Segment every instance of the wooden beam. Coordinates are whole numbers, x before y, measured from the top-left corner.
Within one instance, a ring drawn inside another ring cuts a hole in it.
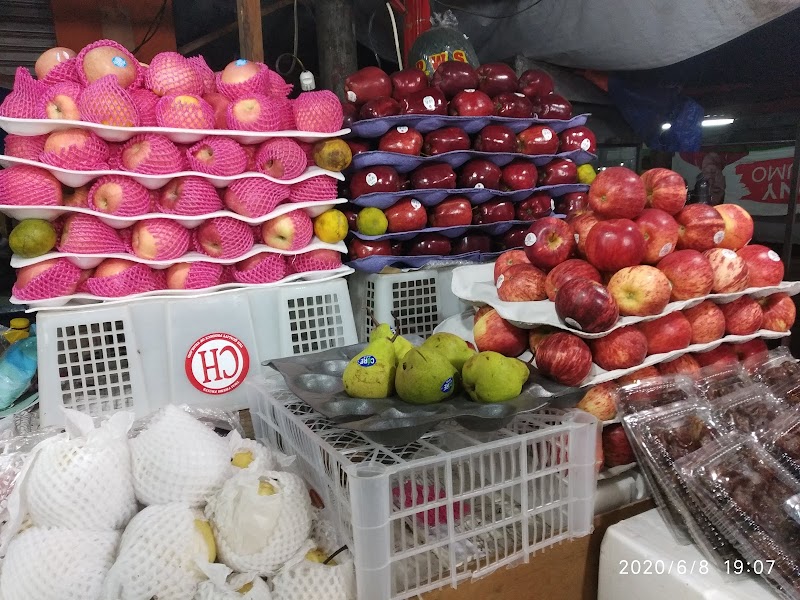
[[[333,90],[340,98],[344,98],[344,81],[347,76],[357,70],[356,41],[353,17],[353,0],[317,0],[315,6],[320,72],[318,80],[318,87]]]
[[[240,53],[241,57],[252,61],[263,62],[264,56],[262,21],[260,0],[237,0],[237,11],[239,31],[239,37]]]

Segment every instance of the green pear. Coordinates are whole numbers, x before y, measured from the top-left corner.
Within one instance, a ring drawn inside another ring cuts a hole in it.
[[[461,371],[466,361],[476,354],[475,350],[469,347],[466,341],[454,334],[444,332],[434,334],[423,343],[422,347],[430,348],[442,355],[459,371]]]
[[[475,355],[465,363],[462,372],[462,383],[465,390],[474,401],[487,403],[508,401],[520,395],[523,386],[529,378],[530,372],[527,364],[515,358],[506,357],[496,352],[484,351]]]
[[[387,323],[381,324],[370,333],[369,341],[372,342],[382,338],[388,338],[393,340],[396,357],[399,362],[405,355],[413,346],[408,340],[397,334],[395,332]]]
[[[394,384],[397,367],[397,361],[392,341],[388,338],[380,338],[371,343],[360,353],[351,359],[344,371],[342,378],[346,393],[351,397],[366,398],[385,398],[394,394]]]
[[[395,332],[389,324],[385,323],[381,323],[374,329],[370,333],[369,342],[373,342],[379,339],[384,338],[394,338]]]
[[[403,359],[408,352],[409,351],[414,348],[414,347],[410,341],[403,337],[398,335],[395,339],[393,343],[398,362]]]
[[[430,348],[420,347],[409,350],[401,362],[397,369],[395,380],[396,391],[402,400],[413,404],[430,404],[442,401],[453,394],[456,386],[457,371],[447,359]]]

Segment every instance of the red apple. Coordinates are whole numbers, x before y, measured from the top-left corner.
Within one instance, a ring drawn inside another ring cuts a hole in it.
[[[648,351],[648,344],[646,336],[638,329],[632,326],[626,326],[614,330],[602,338],[591,340],[590,345],[594,361],[597,365],[606,370],[627,369],[640,365],[645,359]]]
[[[431,156],[454,151],[470,150],[470,139],[464,130],[457,127],[447,127],[441,129],[435,130],[425,135],[422,153],[426,155]]]
[[[425,208],[418,200],[411,198],[404,198],[383,211],[388,221],[387,231],[391,233],[399,232],[414,231],[425,228],[428,220],[428,216]]]
[[[498,277],[502,274],[509,268],[516,265],[530,265],[530,261],[528,260],[527,256],[523,250],[510,250],[501,254],[496,260],[494,268],[494,281],[497,286]]]
[[[758,331],[761,327],[763,322],[764,314],[762,309],[758,302],[749,296],[742,296],[726,304],[721,304],[720,307],[725,317],[726,325],[726,333],[730,335],[749,335]]]
[[[406,243],[406,252],[409,256],[432,255],[438,255],[442,256],[450,254],[451,250],[451,243],[450,239],[440,234],[434,233],[423,233]]]
[[[576,211],[588,209],[588,194],[585,192],[572,192],[556,198],[554,210],[557,214],[569,215]]]
[[[221,129],[227,128],[227,107],[230,101],[220,94],[213,93],[202,96],[215,110],[215,118],[216,128]],[[347,102],[342,102],[343,116],[342,128],[351,128],[353,123],[359,121],[359,107],[353,103]]]
[[[462,226],[471,225],[473,216],[472,206],[469,200],[462,196],[450,196],[441,203],[430,209],[429,216],[429,225],[432,227],[445,227]]]
[[[535,357],[538,348],[544,340],[551,335],[560,331],[560,330],[554,327],[548,326],[537,326],[527,331],[528,333],[528,339],[529,349],[534,357]]]
[[[497,95],[493,98],[494,106],[494,115],[502,117],[517,118],[531,118],[533,115],[533,106],[529,99],[522,93],[514,92],[515,93],[508,92]]]
[[[663,258],[675,250],[679,235],[679,225],[672,216],[662,210],[653,208],[645,208],[635,222],[645,238],[645,254],[642,262],[649,264],[656,264]]]
[[[648,316],[657,315],[663,312],[670,300],[671,288],[670,282],[663,272],[654,267],[646,265],[637,265],[620,269],[612,276],[608,283],[609,291],[619,305],[620,313],[625,316]]]
[[[534,112],[536,116],[541,119],[555,119],[566,120],[571,118],[573,113],[573,108],[570,102],[565,97],[552,93],[546,96],[537,98],[534,104]]]
[[[404,126],[399,126],[390,130],[380,138],[378,149],[380,151],[398,153],[417,156],[421,153],[423,142],[423,137],[421,133],[414,129]]]
[[[705,300],[698,305],[682,310],[692,328],[691,344],[703,344],[715,341],[722,338],[725,332],[725,317],[718,305],[709,300]]]
[[[619,317],[619,310],[616,302],[607,288],[598,282],[583,278],[573,278],[562,285],[556,294],[555,307],[558,317],[570,327],[590,333],[596,333],[606,331],[616,324]]]
[[[564,130],[560,135],[560,152],[566,152],[580,150],[595,154],[597,149],[596,142],[596,138],[593,132],[588,128],[584,126],[579,126]]]
[[[688,347],[692,338],[692,328],[687,318],[680,312],[673,312],[654,320],[641,322],[637,326],[647,338],[649,355],[675,351]]]
[[[577,166],[574,162],[568,159],[563,159],[557,158],[544,165],[539,171],[539,185],[547,185],[572,184],[578,182]]]
[[[739,360],[735,352],[730,345],[723,343],[713,349],[703,352],[694,353],[693,356],[701,368],[712,366],[731,365],[737,365]]]
[[[492,351],[511,357],[516,357],[524,352],[528,344],[528,335],[526,331],[512,325],[500,317],[494,308],[484,306],[477,311],[474,320],[473,334],[476,348],[479,352]]]
[[[602,221],[591,227],[586,237],[586,252],[587,260],[600,271],[614,272],[625,267],[641,264],[645,252],[645,240],[636,223],[627,219],[611,219],[607,221]]]
[[[484,92],[491,97],[507,92],[515,92],[517,89],[517,79],[516,74],[510,66],[503,63],[488,63],[480,66],[477,70],[480,90]]]
[[[370,193],[383,192],[396,192],[400,190],[400,180],[397,172],[394,168],[386,166],[376,166],[358,171],[351,176],[350,185],[350,191],[353,198],[357,198],[362,195]]]
[[[510,153],[515,151],[516,143],[516,139],[514,131],[503,125],[488,125],[479,132],[475,138],[473,146],[476,151],[497,153],[496,152]]]
[[[716,245],[719,247],[734,250],[738,250],[748,244],[752,238],[754,230],[754,224],[751,215],[743,208],[735,204],[722,204],[714,207],[724,221],[724,236],[721,242]]]
[[[501,239],[501,248],[508,249],[513,249],[524,248],[524,239],[527,233],[527,226],[514,226],[505,233],[503,235]]]
[[[575,245],[574,232],[571,226],[564,221],[553,217],[546,217],[533,223],[527,232],[525,239],[525,250],[530,261],[533,265],[545,270],[548,270],[565,261],[570,255]]]
[[[459,92],[449,103],[449,114],[455,116],[469,116],[476,117],[493,115],[494,109],[494,105],[491,98],[482,91],[474,89],[470,89]]]
[[[516,159],[502,168],[501,187],[506,190],[522,190],[533,189],[536,185],[538,174],[535,164],[532,162],[520,159]],[[548,195],[547,212],[540,216],[545,216],[549,215],[553,207],[552,201]],[[547,195],[543,193],[541,195]]]
[[[389,240],[373,241],[368,241],[357,238],[353,238],[348,244],[350,257],[353,260],[378,255],[390,256],[393,254]]]
[[[620,387],[655,377],[659,377],[660,373],[657,367],[653,366],[648,366],[623,376],[616,380]]]
[[[429,163],[422,166],[413,171],[410,176],[410,182],[413,189],[454,189],[456,186],[456,174],[448,163]]]
[[[531,221],[549,216],[552,212],[553,205],[553,201],[547,193],[541,192],[533,194],[524,200],[517,204],[516,211],[516,220]]]
[[[496,282],[497,293],[500,300],[510,302],[537,301],[546,299],[545,286],[545,274],[540,270],[529,264],[517,264],[506,269],[498,278]]]
[[[433,88],[427,88],[416,92],[412,93],[403,98],[400,102],[401,114],[447,115],[447,101],[444,95],[439,89]]]
[[[591,265],[587,262],[579,259],[568,259],[550,270],[545,281],[545,290],[549,300],[555,301],[556,295],[559,289],[568,282],[574,279],[587,279],[601,284],[601,277],[599,272]]]
[[[358,231],[357,223],[357,219],[358,213],[361,208],[355,205],[349,203],[339,207],[339,209],[345,216],[348,222],[348,229],[351,231]]]
[[[767,353],[769,349],[765,341],[760,338],[756,338],[745,342],[730,344],[741,363],[755,356],[759,356]]]
[[[545,125],[534,125],[524,130],[517,135],[517,151],[529,155],[553,155],[557,153],[559,148],[559,139],[557,134],[552,127]]]
[[[388,96],[384,96],[376,99],[371,100],[363,104],[359,112],[359,116],[362,120],[392,116],[400,114],[400,105],[398,101]]]
[[[450,255],[459,255],[474,252],[489,253],[492,249],[492,239],[488,234],[474,232],[465,234],[453,240]]]
[[[748,288],[749,282],[747,263],[732,250],[715,248],[702,253],[710,262],[713,273],[713,280],[712,291],[716,293],[728,293],[741,291]]]
[[[679,250],[666,256],[656,266],[666,275],[672,286],[671,300],[683,300],[705,296],[711,292],[713,286],[714,274],[712,267],[708,259],[701,253],[695,250]]]
[[[548,336],[539,346],[536,353],[536,366],[542,375],[562,384],[570,386],[579,386],[590,373],[592,366],[592,357],[590,349],[582,339],[570,333],[560,332]]]
[[[391,74],[390,78],[393,90],[392,97],[398,101],[412,93],[422,90],[428,87],[428,78],[424,71],[416,68],[407,68]]]
[[[607,382],[592,386],[575,407],[595,416],[600,421],[607,421],[613,419],[617,415],[616,404],[618,386],[615,382]]]
[[[515,215],[515,208],[513,203],[508,200],[491,200],[476,206],[473,210],[473,224],[478,225],[508,221],[513,220]]]
[[[702,252],[713,248],[723,240],[725,233],[724,229],[725,225],[721,216],[713,207],[703,204],[692,204],[687,206],[674,216],[680,227],[679,232],[678,249],[694,249]]]
[[[586,240],[589,233],[594,226],[600,222],[593,212],[589,211],[579,214],[573,214],[575,215],[567,220],[573,228],[575,232],[577,248],[578,253],[582,256],[586,257]]]
[[[615,423],[604,428],[602,432],[602,443],[605,466],[609,468],[630,464],[636,462],[635,456],[623,428],[621,424]]]
[[[447,99],[451,99],[464,90],[477,88],[479,82],[478,75],[473,67],[467,63],[459,61],[448,61],[440,64],[436,69],[431,78],[430,84],[432,88],[437,88],[442,91]]]
[[[763,287],[776,286],[783,280],[784,274],[784,265],[776,252],[765,246],[761,245],[747,245],[736,253],[743,259],[747,266],[748,274],[748,285],[752,287]]]
[[[362,153],[370,151],[371,149],[369,142],[365,140],[357,139],[349,139],[345,141],[349,148],[353,157]],[[244,146],[245,149],[249,147]]]
[[[761,325],[761,329],[766,329],[771,331],[786,332],[790,331],[796,319],[796,307],[794,302],[788,294],[784,293],[776,293],[758,300],[763,312],[763,321]]]
[[[646,203],[648,207],[662,210],[674,216],[684,208],[687,198],[687,186],[682,176],[672,170],[663,168],[654,168],[644,172],[641,176],[646,192]]]
[[[352,74],[345,79],[344,87],[348,101],[360,105],[383,96],[391,96],[392,92],[392,83],[389,77],[384,71],[377,67],[373,66],[368,66]]]
[[[662,376],[675,375],[681,374],[686,375],[694,379],[699,377],[701,368],[696,359],[690,354],[683,354],[677,358],[667,362],[662,363],[657,367]]]
[[[485,159],[472,159],[461,167],[457,185],[461,188],[475,188],[500,189],[500,179],[502,175],[502,171],[497,165],[490,161]]]
[[[645,206],[646,196],[644,184],[636,173],[625,167],[609,167],[599,173],[589,189],[589,206],[600,218],[618,218],[633,219],[640,215]]]
[[[522,73],[518,80],[518,91],[524,94],[531,99],[547,96],[554,92],[554,87],[552,77],[544,71],[536,69],[530,69]]]

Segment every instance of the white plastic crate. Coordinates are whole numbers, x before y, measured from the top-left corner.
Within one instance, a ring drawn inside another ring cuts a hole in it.
[[[192,298],[148,299],[76,309],[39,312],[37,319],[40,405],[43,425],[63,423],[62,407],[73,408],[97,415],[130,408],[140,417],[168,403],[183,403],[239,409],[247,407],[247,398],[240,384],[246,379],[262,379],[267,369],[260,365],[264,360],[314,352],[357,343],[346,281],[342,278],[327,281],[307,282],[269,288],[245,289]]]
[[[359,600],[400,600],[491,573],[498,568],[528,560],[529,556],[555,543],[590,534],[594,512],[596,420],[586,412],[550,409],[518,415],[507,427],[494,432],[478,433],[447,425],[404,447],[385,447],[374,443],[359,433],[341,428],[293,395],[278,376],[246,385],[256,438],[297,457],[294,465],[323,500],[327,514],[355,555]]]
[[[440,322],[446,318],[460,313],[470,307],[452,293],[451,288],[453,266],[437,269],[428,269],[392,274],[372,274],[357,272],[350,276],[350,289],[357,334],[360,341],[365,342],[374,327],[372,313],[379,322],[389,323],[402,335],[417,335],[424,338],[429,337]]]

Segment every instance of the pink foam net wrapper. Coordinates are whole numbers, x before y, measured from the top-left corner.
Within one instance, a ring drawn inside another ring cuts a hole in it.
[[[307,166],[315,166],[314,151],[314,144],[306,142],[298,141],[298,145],[301,147],[305,154],[307,159]]]
[[[157,206],[158,211],[162,213],[191,216],[208,214],[222,209],[223,205],[217,190],[208,180],[195,176],[187,176],[173,180],[160,190]],[[174,195],[177,195],[177,201],[175,201]]]
[[[156,117],[157,125],[161,127],[189,129],[214,129],[215,116],[213,108],[206,102],[199,97],[186,94],[180,95],[170,94],[161,98],[156,106]]]
[[[88,85],[79,96],[78,105],[82,120],[111,126],[126,127],[138,127],[141,123],[139,112],[130,93],[119,85],[117,78],[113,75],[107,75]]]
[[[202,83],[203,87],[203,95],[207,93],[212,93],[217,91],[216,84],[216,77],[214,72],[208,65],[203,56],[199,56],[188,57],[187,61],[191,64]]]
[[[301,202],[323,200],[335,200],[338,196],[337,182],[333,178],[323,175],[316,176],[290,186],[289,198],[291,202]]]
[[[15,283],[12,289],[12,295],[19,300],[25,301],[40,300],[68,296],[74,293],[81,275],[81,269],[74,265],[65,257],[51,261],[46,261],[50,266],[32,277],[23,288],[19,286],[19,282]],[[18,270],[18,276],[28,269],[38,268],[38,264]]]
[[[279,98],[276,106],[278,111],[280,124],[280,130],[287,131],[296,130],[297,128],[294,118],[293,108],[291,99]]]
[[[122,170],[121,161],[123,143],[118,143],[108,142],[109,153],[108,164],[110,169],[115,170]]]
[[[287,250],[293,251],[302,249],[309,245],[313,238],[313,222],[307,213],[303,209],[298,209],[265,222],[262,226],[262,232],[269,231],[274,222],[279,219],[290,219],[294,227],[294,236],[290,245]],[[272,245],[266,235],[266,233],[263,233],[265,244]]]
[[[45,84],[33,78],[28,70],[23,67],[18,67],[15,73],[15,78],[12,91],[0,105],[0,116],[12,118],[38,118],[40,102],[46,88]]]
[[[287,186],[282,185],[265,179],[257,178],[247,178],[232,182],[226,190],[223,196],[223,200],[227,208],[232,211],[247,217],[256,218],[269,214],[281,203],[287,199]]]
[[[156,106],[161,98],[151,91],[143,88],[136,88],[129,91],[132,99],[139,113],[140,119],[140,125],[144,127],[157,127]]]
[[[191,170],[217,176],[231,176],[240,174],[246,171],[248,163],[248,156],[244,149],[235,141],[229,138],[209,136],[196,143],[187,150],[186,155]]]
[[[62,186],[52,174],[41,168],[25,165],[18,165],[0,171],[0,203],[23,206],[54,206],[62,204]]]
[[[307,158],[305,153],[296,141],[286,138],[277,138],[264,142],[260,147],[255,158],[255,164],[258,171],[275,177],[279,179],[292,179],[301,175],[307,167]]]
[[[230,217],[216,217],[207,221],[194,230],[194,246],[197,251],[220,259],[232,259],[240,257],[249,251],[254,246],[254,237],[250,226],[246,223]],[[206,235],[210,239],[218,238],[220,250],[211,254],[201,245]]]
[[[165,136],[147,133],[134,136],[124,144],[122,151],[122,169],[144,174],[170,174],[183,170],[186,164],[185,157],[174,143]],[[124,163],[131,164],[132,154],[137,150],[137,146],[139,150],[148,149],[147,153],[143,160],[132,169]],[[147,144],[143,147],[137,145]]]
[[[150,192],[143,186],[129,177],[121,175],[107,175],[97,179],[89,190],[88,199],[88,204],[90,208],[99,212],[127,217],[147,214],[150,210]],[[119,197],[119,205],[115,207],[102,205],[107,198],[107,194],[111,194],[111,201]]]
[[[267,132],[280,130],[281,120],[280,107],[281,99],[272,98],[259,94],[249,96],[232,101],[227,108],[226,122],[229,129],[247,131]],[[250,102],[256,102],[259,109],[251,111],[247,121],[240,120],[239,115],[243,107]]]
[[[261,68],[251,77],[243,81],[235,83],[227,83],[223,81],[222,72],[216,74],[216,83],[217,91],[229,99],[234,100],[255,95],[263,95],[267,92],[268,76],[269,69],[263,64],[257,63]],[[234,62],[237,67],[243,67],[249,62],[243,59],[240,59]]]
[[[236,281],[234,277],[235,265],[227,265],[223,267],[222,274],[220,278],[220,284],[226,284],[235,283]]]
[[[287,265],[290,273],[300,273],[314,271],[320,271],[333,270],[342,267],[341,254],[334,250],[321,249],[287,257]]]
[[[39,105],[38,118],[43,119],[62,119],[75,118],[71,116],[61,115],[50,116],[48,112],[48,108],[52,110],[57,108],[57,97],[61,96],[69,98],[77,105],[79,96],[81,95],[83,89],[80,84],[73,82],[61,82],[48,87],[42,96]]]
[[[167,282],[167,273],[165,269],[154,269],[151,271],[154,284],[154,290],[164,290],[168,289]]]
[[[128,295],[153,291],[162,289],[161,284],[154,275],[153,269],[144,264],[131,262],[126,269],[114,275],[106,277],[91,277],[86,280],[85,286],[89,293],[100,297],[111,298],[123,297]]]
[[[225,266],[219,264],[202,261],[197,262],[184,263],[188,265],[188,270],[182,289],[192,289],[192,290],[209,288],[220,284]]]
[[[143,256],[134,249],[134,253],[143,258],[149,258],[153,260],[171,260],[179,258],[188,252],[192,237],[189,231],[178,222],[167,219],[147,219],[136,223],[133,228],[133,237],[135,241],[137,237],[141,243],[149,234],[155,243],[156,256]]]
[[[288,98],[294,88],[293,84],[287,83],[280,74],[270,69],[266,68],[267,74],[266,90],[268,95],[279,98]]]
[[[74,129],[50,134],[48,141],[56,135],[66,141],[66,133],[75,133],[74,142],[60,147],[56,150],[48,150],[46,141],[45,148],[38,159],[41,163],[72,170],[88,170],[105,169],[108,165],[109,150],[107,144],[93,132],[85,130]]]
[[[267,253],[263,253],[237,264],[233,274],[235,281],[242,283],[257,284],[268,283],[278,281],[286,277],[288,271],[285,257],[282,255]]]
[[[35,136],[24,136],[9,134],[5,137],[4,144],[4,153],[9,156],[30,160],[38,161],[38,158],[44,148],[44,144],[47,138],[47,135]]]
[[[110,58],[110,64],[105,75],[113,74],[114,68],[126,68],[132,64],[136,70],[134,78],[130,85],[124,87],[133,88],[141,87],[143,79],[144,70],[132,53],[131,53],[123,46],[114,40],[104,39],[95,42],[84,47],[75,58],[76,62],[75,70],[81,83],[87,85],[92,82],[86,74],[84,61],[89,53],[96,48],[105,47],[111,48],[115,51]]]
[[[126,249],[117,231],[93,216],[79,213],[71,215],[65,219],[57,248],[62,252],[80,254],[124,253]]]
[[[147,88],[160,96],[185,94],[198,96],[203,94],[203,82],[192,63],[185,57],[175,52],[161,52],[152,59],[145,73],[144,81]]]
[[[55,64],[41,81],[48,85],[51,85],[64,82],[80,82],[77,70],[78,63],[76,57],[74,57],[62,62]]]
[[[247,166],[246,171],[251,172],[256,172],[255,159],[259,146],[255,145],[243,145],[242,147],[247,157]]]
[[[294,119],[298,129],[302,131],[307,131],[331,133],[341,129],[343,121],[343,111],[341,102],[335,94],[329,90],[302,92],[293,102]]]

